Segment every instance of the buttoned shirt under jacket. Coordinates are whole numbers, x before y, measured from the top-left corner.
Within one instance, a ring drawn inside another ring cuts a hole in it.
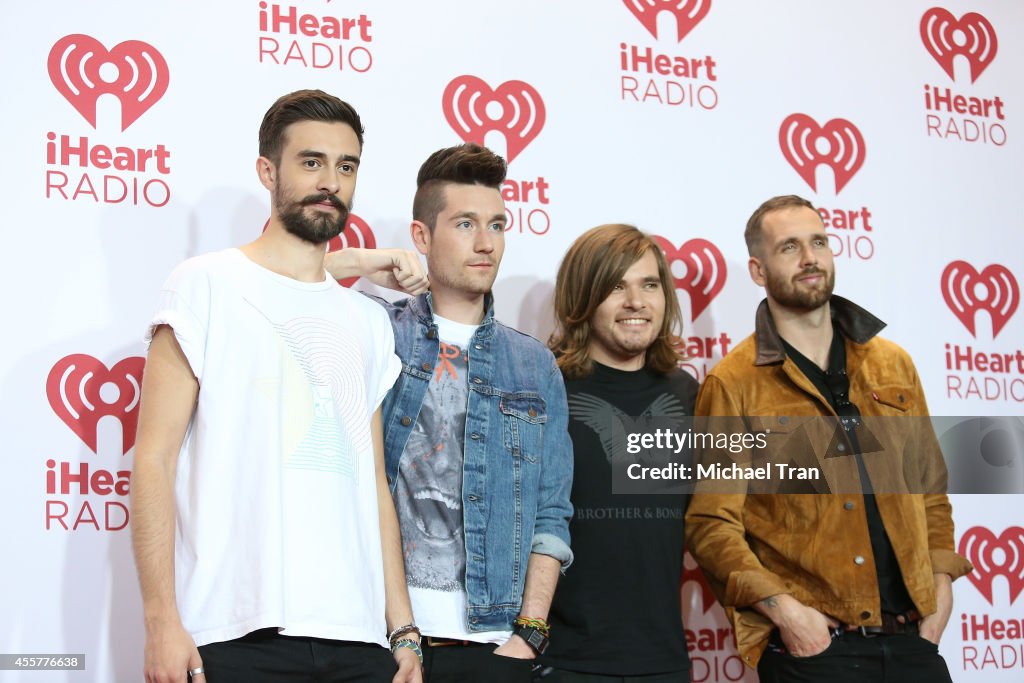
[[[686,516],[686,535],[691,551],[732,621],[740,655],[750,667],[757,665],[774,625],[750,606],[769,596],[786,593],[847,625],[880,625],[880,600],[862,494],[843,493],[751,495],[743,492],[699,493],[693,497]],[[937,611],[933,573],[945,573],[956,579],[972,570],[970,563],[955,552],[951,507],[946,494],[946,468],[930,421],[920,381],[909,355],[897,345],[876,336],[885,323],[851,302],[833,295],[831,302],[832,317],[845,337],[850,399],[865,416],[905,416],[917,419],[882,420],[887,457],[866,461],[872,482],[885,481],[883,487],[875,486],[878,507],[911,599],[922,616]],[[782,438],[794,421],[780,416],[836,415],[833,408],[786,354],[766,301],[757,310],[755,331],[714,368],[699,390],[696,415],[741,416],[747,425]],[[824,451],[843,447],[825,433],[813,447],[819,463],[838,454]],[[914,493],[892,493],[894,476]],[[829,464],[840,462],[855,471],[854,458],[834,459]]]

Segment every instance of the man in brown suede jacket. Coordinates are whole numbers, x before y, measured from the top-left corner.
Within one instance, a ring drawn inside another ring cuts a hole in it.
[[[793,195],[769,199],[750,217],[745,233],[751,278],[767,292],[757,312],[755,332],[726,356],[708,376],[697,398],[696,415],[737,417],[748,430],[765,434],[769,440],[792,435],[797,421],[785,416],[826,416],[806,428],[806,449],[828,475],[843,467],[858,485],[857,491],[821,481],[805,493],[752,494],[746,483],[729,482],[730,488],[699,486],[686,515],[686,535],[691,549],[732,620],[741,657],[758,671],[761,681],[950,681],[949,672],[936,647],[952,610],[951,581],[972,569],[967,561],[955,553],[951,506],[945,494],[946,470],[929,421],[922,387],[911,359],[899,346],[875,336],[885,324],[853,303],[832,294],[835,275],[833,258],[820,216],[809,202]],[[821,426],[826,422],[839,426],[834,434]]]

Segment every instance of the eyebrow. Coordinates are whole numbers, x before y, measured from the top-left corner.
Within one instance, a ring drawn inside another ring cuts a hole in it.
[[[470,219],[479,221],[479,214],[472,211],[465,211],[453,216],[452,220]],[[489,222],[507,222],[507,215],[503,212],[499,214],[495,214],[491,217]]]
[[[300,158],[313,158],[325,161],[327,160],[327,155],[323,152],[310,149],[298,151],[297,156]],[[358,156],[348,154],[344,154],[339,157],[339,161],[347,161],[356,165],[360,164],[360,160]]]

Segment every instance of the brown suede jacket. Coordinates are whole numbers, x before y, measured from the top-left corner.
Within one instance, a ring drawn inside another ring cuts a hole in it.
[[[749,494],[740,483],[722,493],[698,487],[686,514],[687,543],[733,623],[740,656],[753,668],[766,647],[773,624],[750,606],[772,595],[786,593],[847,625],[880,625],[880,601],[866,516],[862,513],[863,495],[832,486],[829,494]],[[955,552],[951,507],[946,495],[946,470],[930,421],[921,384],[909,355],[896,345],[875,336],[885,324],[852,302],[833,296],[830,303],[833,318],[845,336],[851,400],[865,416],[921,416],[911,420],[880,420],[898,428],[883,439],[888,457],[865,460],[872,481],[886,479],[891,483],[876,490],[878,506],[910,596],[919,612],[925,616],[937,610],[933,573],[946,573],[955,579],[971,571],[971,565]],[[787,355],[765,300],[757,311],[755,333],[743,341],[713,369],[701,387],[696,405],[696,415],[741,416],[750,431],[767,430],[775,439],[793,421],[772,416],[836,416],[831,406]],[[854,458],[836,458],[836,439],[826,437],[810,446],[825,473],[835,474],[835,467],[856,468]],[[906,486],[892,488],[894,475]]]

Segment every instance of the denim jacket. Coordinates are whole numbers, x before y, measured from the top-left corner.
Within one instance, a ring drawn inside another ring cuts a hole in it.
[[[565,569],[572,561],[567,524],[573,512],[569,500],[572,480],[573,454],[567,430],[568,411],[563,380],[552,355],[538,340],[504,325],[493,318],[493,298],[487,295],[485,318],[474,334],[468,349],[469,390],[464,442],[462,503],[466,557],[467,620],[471,631],[509,629],[520,608],[530,552],[557,558]],[[402,361],[402,372],[383,403],[383,424],[386,473],[393,494],[401,456],[419,415],[439,351],[438,331],[433,319],[430,293],[392,303],[372,296],[388,310],[395,333],[396,352]]]

